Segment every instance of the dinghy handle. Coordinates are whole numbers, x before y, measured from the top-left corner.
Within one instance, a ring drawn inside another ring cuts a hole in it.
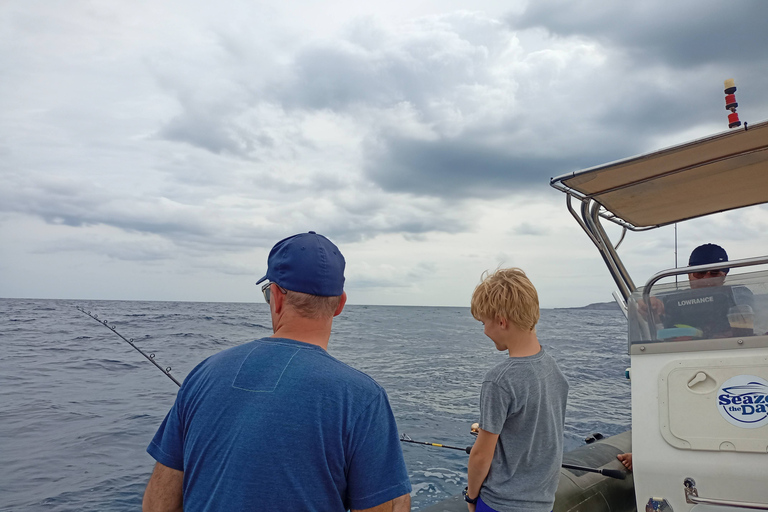
[[[756,510],[768,510],[768,504],[762,503],[743,502],[730,500],[705,498],[699,497],[695,482],[692,478],[688,477],[684,480],[686,503],[693,504],[705,504],[717,506],[740,508]]]

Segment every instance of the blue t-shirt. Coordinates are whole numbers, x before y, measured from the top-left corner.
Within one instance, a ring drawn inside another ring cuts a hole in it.
[[[410,492],[411,488],[401,450],[397,428],[385,391],[369,376],[342,363],[317,346],[288,339],[265,338],[223,351],[205,360],[187,376],[172,407],[146,451],[161,464],[183,472],[184,511],[241,510],[340,511],[370,508]]]

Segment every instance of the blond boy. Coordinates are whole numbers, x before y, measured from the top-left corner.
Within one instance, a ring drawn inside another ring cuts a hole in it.
[[[554,360],[539,344],[535,329],[539,316],[538,293],[522,269],[510,268],[484,274],[482,281],[474,291],[471,304],[471,314],[484,325],[484,333],[492,340],[499,351],[508,351],[510,358],[488,371],[481,387],[479,433],[470,455],[468,466],[468,485],[464,493],[470,512],[548,512],[552,509],[562,461],[564,419],[568,389],[568,383]]]

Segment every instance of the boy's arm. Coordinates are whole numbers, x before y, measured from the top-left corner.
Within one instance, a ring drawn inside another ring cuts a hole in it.
[[[471,450],[468,465],[468,493],[470,497],[475,498],[479,495],[480,490],[489,472],[499,435],[491,433],[480,428],[477,439]]]

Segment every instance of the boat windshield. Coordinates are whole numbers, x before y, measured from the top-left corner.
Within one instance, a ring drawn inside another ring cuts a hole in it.
[[[744,337],[768,334],[768,270],[696,280],[693,289],[686,276],[679,276],[679,283],[664,283],[653,285],[647,305],[643,297],[643,288],[632,293],[628,302],[629,336],[630,344]]]

